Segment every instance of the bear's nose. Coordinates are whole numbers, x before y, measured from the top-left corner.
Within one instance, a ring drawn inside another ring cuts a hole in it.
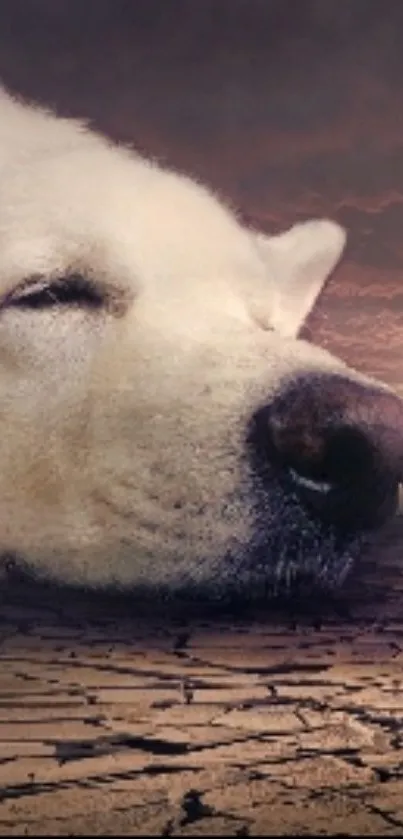
[[[255,418],[255,440],[262,456],[272,464],[278,466],[290,487],[308,508],[323,519],[351,530],[378,528],[396,511],[403,459],[403,401],[385,387],[365,383],[334,374],[305,374],[294,379],[283,386],[269,407],[262,409]]]

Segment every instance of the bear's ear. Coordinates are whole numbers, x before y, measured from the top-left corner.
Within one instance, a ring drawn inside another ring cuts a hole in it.
[[[280,235],[272,236],[256,233],[257,243],[267,264],[269,277],[272,284],[272,307],[270,317],[270,326],[287,337],[295,337],[302,327],[318,296],[326,280],[338,262],[344,249],[346,238],[346,234],[343,228],[333,221],[322,219],[297,224]]]

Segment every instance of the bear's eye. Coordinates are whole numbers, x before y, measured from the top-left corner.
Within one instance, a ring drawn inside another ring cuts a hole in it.
[[[2,302],[2,307],[15,307],[27,309],[42,309],[63,306],[75,306],[97,308],[101,307],[104,301],[101,292],[86,278],[78,274],[73,274],[68,276],[50,280],[42,277],[35,277],[25,281],[6,296]]]

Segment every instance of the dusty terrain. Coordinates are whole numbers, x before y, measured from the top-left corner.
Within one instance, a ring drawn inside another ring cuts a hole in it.
[[[239,614],[149,613],[137,603],[97,600],[45,590],[31,591],[12,578],[0,593],[0,835],[293,835],[313,833],[328,835],[401,835],[403,828],[403,520],[397,519],[363,561],[337,603],[309,603],[303,614],[277,608]],[[90,117],[100,128],[209,181],[240,206],[246,218],[268,232],[313,214],[328,214],[346,224],[350,232],[347,256],[328,286],[308,325],[307,334],[351,363],[403,389],[403,85],[400,40],[403,10],[394,0],[269,2],[233,0],[181,2],[64,2],[5,0],[0,5],[0,75],[16,90],[58,107],[62,113]]]
[[[89,611],[86,599],[72,607],[46,598],[32,608],[14,598],[11,604],[3,603],[0,656],[0,835],[296,835],[305,833],[401,835],[403,823],[402,798],[402,705],[403,621],[348,617],[311,621],[281,617],[269,623],[264,615],[240,618],[173,618],[149,619],[98,605]]]

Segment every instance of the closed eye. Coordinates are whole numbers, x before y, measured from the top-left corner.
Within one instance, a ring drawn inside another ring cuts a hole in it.
[[[53,307],[70,306],[77,306],[91,308],[100,308],[104,302],[104,296],[97,287],[86,278],[78,274],[72,274],[67,276],[50,280],[42,277],[35,277],[25,281],[4,298],[2,302],[2,307],[10,307],[41,310]]]

